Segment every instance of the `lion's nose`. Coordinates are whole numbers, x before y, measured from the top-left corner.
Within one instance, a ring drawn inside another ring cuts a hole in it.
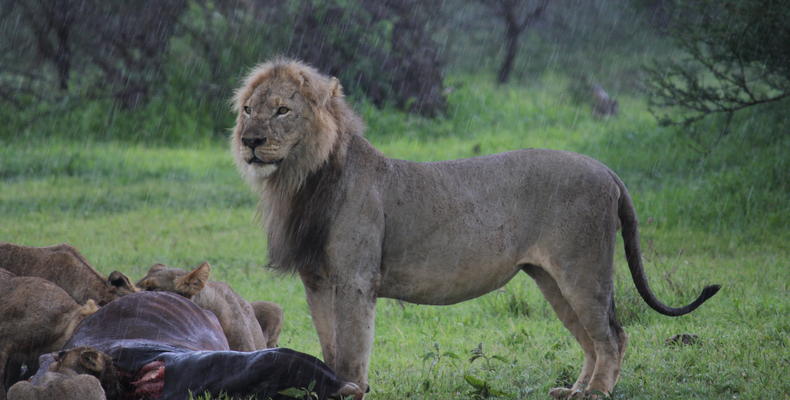
[[[254,149],[259,146],[265,143],[267,139],[264,137],[260,137],[262,138],[242,138],[242,143],[246,146],[252,149]]]

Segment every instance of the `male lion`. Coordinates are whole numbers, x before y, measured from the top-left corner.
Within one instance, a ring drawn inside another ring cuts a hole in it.
[[[689,313],[718,291],[718,286],[708,286],[694,302],[678,309],[663,305],[649,289],[641,261],[636,216],[627,188],[611,170],[596,160],[570,152],[530,149],[454,161],[420,163],[386,158],[362,137],[362,122],[345,102],[339,82],[298,61],[278,59],[254,67],[234,96],[236,123],[231,140],[232,153],[242,176],[260,193],[263,220],[266,225],[271,266],[300,273],[325,360],[341,376],[366,387],[368,362],[372,344],[376,298],[387,297],[420,304],[447,305],[477,297],[502,286],[521,270],[531,276],[584,352],[584,363],[574,387],[552,389],[551,396],[561,398],[599,392],[611,393],[619,374],[628,337],[615,318],[613,294],[613,260],[616,231],[622,226],[626,257],[636,288],[647,304],[662,314],[676,316]]]

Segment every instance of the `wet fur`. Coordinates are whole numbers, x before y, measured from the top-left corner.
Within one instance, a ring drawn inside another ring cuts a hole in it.
[[[119,399],[124,391],[121,382],[119,372],[114,365],[111,357],[105,353],[90,347],[77,347],[71,349],[59,352],[55,358],[55,360],[49,367],[49,371],[58,373],[69,376],[88,375],[96,377],[99,381],[108,399]]]
[[[284,313],[282,307],[275,303],[267,301],[256,301],[250,303],[253,309],[262,331],[268,348],[273,348],[278,347],[281,330],[284,318]]]
[[[65,243],[46,247],[37,247],[23,246],[10,243],[0,243],[0,267],[8,270],[18,276],[36,276],[47,280],[57,285],[67,292],[76,302],[83,304],[89,299],[93,299],[100,307],[121,296],[138,291],[125,275],[117,271],[112,272],[109,277],[105,277],[98,272],[77,249]]]
[[[21,381],[13,385],[8,392],[8,400],[60,400],[69,399],[92,400],[104,400],[118,398],[106,396],[100,382],[96,377],[86,374],[70,375],[54,372],[47,372],[41,385],[36,385],[27,381]]]
[[[25,364],[34,371],[40,355],[59,349],[71,337],[77,325],[85,318],[99,309],[91,298],[83,306],[76,303],[64,290],[50,282],[38,277],[16,277],[7,272],[1,272],[0,277],[0,292],[3,296],[0,300],[0,343],[0,376],[3,380],[0,384],[0,399],[4,397],[6,388],[21,378],[20,367]]]
[[[255,67],[250,73],[234,96],[234,108],[239,114],[231,141],[235,161],[242,174],[259,193],[262,199],[260,210],[264,223],[267,227],[268,239],[272,251],[269,255],[271,266],[284,272],[295,272],[307,267],[318,268],[325,262],[323,249],[327,239],[327,230],[334,213],[327,206],[338,202],[339,193],[336,189],[345,160],[345,149],[351,134],[361,134],[363,127],[362,122],[344,101],[340,87],[336,80],[325,77],[309,66],[284,59],[278,59]],[[298,84],[301,93],[309,102],[314,117],[310,129],[315,132],[305,133],[310,143],[302,146],[303,151],[296,156],[289,157],[269,179],[259,180],[250,176],[248,167],[238,152],[243,117],[240,111],[257,86],[269,79],[288,80]]]
[[[308,175],[306,179],[287,204],[278,205],[282,210],[284,224],[278,231],[270,230],[269,240],[275,244],[270,255],[271,266],[278,269],[296,271],[308,268],[321,268],[326,262],[324,249],[326,245],[328,233],[334,214],[334,210],[326,206],[337,203],[339,194],[335,189],[340,181],[340,168],[332,163],[327,163],[322,167]]]
[[[255,67],[233,99],[238,115],[230,146],[241,175],[259,192],[272,266],[282,271],[298,272],[302,280],[326,363],[344,377],[366,388],[368,361],[372,346],[376,297],[388,297],[420,304],[452,304],[476,297],[502,286],[521,270],[532,277],[561,320],[579,342],[585,355],[581,373],[572,388],[554,388],[550,394],[560,399],[598,391],[610,394],[617,381],[628,338],[616,318],[613,294],[613,262],[616,232],[621,226],[629,268],[640,295],[655,311],[674,316],[689,313],[718,291],[718,286],[707,287],[693,303],[676,309],[662,304],[649,289],[641,261],[636,217],[629,194],[620,179],[602,163],[575,153],[536,149],[522,150],[468,159],[429,163],[417,163],[386,158],[362,137],[362,125],[344,101],[338,84],[302,63],[280,59]],[[245,155],[259,150],[244,147],[242,138],[272,138],[288,145],[270,145],[282,163],[276,167],[247,164]],[[289,104],[306,123],[285,125],[273,116],[271,102],[292,92]],[[263,116],[245,116],[240,110],[251,106]],[[276,130],[282,124],[292,131]],[[327,115],[336,120],[326,124]]]
[[[152,266],[146,276],[140,279],[137,285],[144,290],[157,291],[165,291],[179,294],[191,300],[199,306],[214,313],[217,317],[227,338],[231,350],[242,351],[254,351],[268,348],[269,339],[265,336],[254,309],[249,303],[223,282],[209,281],[210,267],[208,263],[203,263],[191,272],[176,268],[170,268],[160,263]],[[280,326],[270,326],[270,331],[275,332],[279,335]]]

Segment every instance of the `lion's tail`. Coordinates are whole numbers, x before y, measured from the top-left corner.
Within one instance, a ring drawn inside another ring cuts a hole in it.
[[[617,182],[621,193],[619,201],[618,213],[621,223],[626,257],[633,280],[639,294],[650,307],[662,314],[670,316],[681,316],[693,311],[708,299],[717,293],[721,286],[717,285],[706,286],[698,297],[691,303],[685,306],[677,308],[669,307],[658,300],[648,285],[641,258],[640,242],[635,211],[631,198],[624,184],[615,174],[611,172],[613,179]]]

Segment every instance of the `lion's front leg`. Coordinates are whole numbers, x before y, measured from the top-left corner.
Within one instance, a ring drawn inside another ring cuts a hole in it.
[[[370,285],[366,284],[359,285],[357,282],[338,285],[334,303],[335,317],[334,323],[336,335],[335,337],[336,349],[335,367],[338,375],[355,383],[365,390],[367,386],[367,378],[370,354],[374,338],[375,306],[375,295]]]
[[[334,289],[330,286],[318,287],[314,285],[303,276],[302,277],[306,294],[307,302],[311,312],[312,320],[317,332],[321,346],[324,362],[333,369],[336,370],[335,360],[336,356],[335,328],[334,323],[335,319],[334,300]]]
[[[367,388],[367,377],[369,361],[374,335],[375,305],[375,295],[372,283],[356,281],[317,285],[313,282],[304,281],[308,303],[321,345],[324,360],[341,378],[355,383],[362,388]]]
[[[369,359],[373,342],[376,298],[381,276],[380,270],[384,227],[384,215],[378,192],[372,189],[360,195],[346,197],[345,204],[337,213],[336,225],[331,227],[325,250],[325,262],[313,270],[300,272],[308,292],[315,325],[320,337],[327,364],[334,369],[338,376],[356,384],[363,390],[367,389]]]

